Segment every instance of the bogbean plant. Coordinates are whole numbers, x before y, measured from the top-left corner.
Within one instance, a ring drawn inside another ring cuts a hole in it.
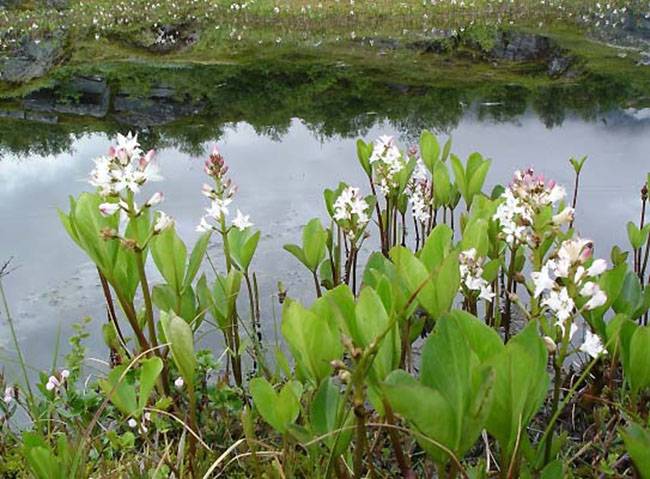
[[[646,325],[650,300],[647,272],[650,238],[645,218],[648,185],[643,185],[641,221],[627,225],[634,258],[629,265],[627,252],[614,247],[608,260],[594,257],[595,245],[574,230],[579,175],[586,159],[571,161],[577,176],[571,206],[566,204],[566,190],[531,169],[517,171],[511,183],[486,193],[483,187],[491,162],[475,152],[464,162],[425,130],[418,146],[401,152],[393,138],[384,136],[369,145],[359,139],[356,153],[368,180],[368,193],[344,183],[323,193],[328,220],[313,219],[303,228],[302,243],[284,246],[309,271],[317,298],[307,306],[280,290],[282,344],[270,349],[261,334],[259,292],[252,262],[261,234],[241,211],[229,218],[236,191],[223,156],[214,149],[204,167],[210,182],[202,189],[210,204],[197,229],[201,234],[189,253],[171,218],[158,209],[164,195],[156,193],[144,202],[138,197],[145,184],[160,179],[152,150],[144,154],[135,136],[118,136],[118,145],[97,161],[90,180],[96,190],[71,199],[69,211],[59,215],[69,235],[96,265],[106,303],[104,338],[110,352],[110,368],[98,382],[82,381],[83,333],[75,336],[67,367],[42,375],[35,394],[29,386],[5,383],[0,451],[16,446],[35,477],[354,477],[649,477],[650,328]],[[197,351],[199,339],[212,328],[223,335],[223,344]],[[18,433],[12,419],[21,408],[31,420],[30,430]],[[155,265],[162,281],[153,285],[149,277]],[[219,245],[219,257],[207,251],[211,241]]]

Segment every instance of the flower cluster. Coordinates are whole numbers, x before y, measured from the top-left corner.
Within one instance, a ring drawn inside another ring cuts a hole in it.
[[[50,376],[45,386],[46,390],[51,392],[58,393],[63,386],[70,375],[70,371],[63,369],[59,374]]]
[[[470,249],[459,253],[459,262],[461,281],[461,291],[465,289],[471,292],[479,292],[479,298],[491,302],[495,295],[490,284],[483,278],[483,267],[484,257],[477,257],[477,252],[475,248]]]
[[[134,430],[137,426],[140,433],[145,434],[148,430],[148,424],[151,420],[151,415],[149,412],[145,412],[142,417],[139,423],[135,418],[130,418],[127,423],[130,428]]]
[[[384,135],[380,137],[375,141],[369,161],[373,167],[379,187],[384,195],[388,195],[399,186],[398,175],[406,165],[406,163],[393,137]]]
[[[233,198],[237,191],[237,187],[233,184],[231,179],[226,176],[229,169],[223,157],[215,146],[206,162],[204,168],[205,173],[214,180],[214,186],[203,184],[202,193],[211,200],[210,206],[205,210],[206,214],[202,217],[196,230],[200,232],[213,231],[221,231],[225,229],[225,219],[230,213],[229,206],[232,202]],[[241,230],[254,226],[247,215],[245,215],[237,208],[236,216],[232,221],[232,225]]]
[[[587,311],[595,309],[607,303],[607,296],[594,280],[608,268],[605,260],[601,259],[592,260],[593,248],[591,241],[579,238],[563,241],[556,254],[549,259],[538,272],[533,272],[531,276],[534,284],[534,298],[543,298],[541,304],[547,308],[556,318],[556,325],[561,329],[563,336],[566,330],[567,323],[573,316],[576,309],[576,300],[585,304],[581,307]],[[571,324],[570,336],[573,335],[575,324]]]
[[[133,193],[138,193],[143,185],[148,181],[158,181],[162,179],[159,174],[158,166],[154,161],[155,150],[151,150],[145,154],[141,149],[136,135],[130,133],[126,136],[117,134],[117,147],[110,147],[107,155],[95,159],[95,168],[91,171],[90,184],[98,188],[101,195],[105,197],[117,196],[124,191],[129,191]]]
[[[341,192],[333,204],[334,214],[333,218],[344,230],[350,238],[356,238],[360,232],[362,232],[370,219],[369,213],[370,207],[367,201],[361,195],[359,188],[351,187],[346,187]]]
[[[155,192],[140,208],[131,195],[139,192],[144,184],[148,181],[158,181],[162,179],[157,165],[154,161],[154,149],[144,154],[138,142],[137,135],[129,133],[125,136],[117,134],[117,147],[111,146],[107,155],[95,160],[95,168],[91,171],[90,184],[98,188],[100,195],[110,200],[99,205],[99,209],[102,215],[109,216],[122,212],[130,217],[136,217],[142,214],[146,209],[159,205],[164,199],[163,192]],[[154,227],[154,234],[158,234],[167,228],[172,227],[175,221],[162,211],[158,214]],[[121,195],[128,193],[125,197]]]
[[[420,223],[426,223],[430,217],[429,207],[431,203],[431,192],[429,176],[423,161],[419,158],[412,176],[409,188],[412,214],[416,221]]]
[[[529,244],[533,242],[533,236],[530,228],[533,223],[536,214],[543,208],[549,206],[553,207],[565,197],[566,193],[563,187],[559,186],[552,180],[545,180],[543,175],[536,174],[533,168],[522,171],[516,171],[512,182],[502,195],[503,201],[498,207],[493,219],[499,221],[502,235],[506,242],[512,246],[516,244]],[[558,227],[571,221],[574,213],[572,208],[567,207],[553,216],[553,224]]]

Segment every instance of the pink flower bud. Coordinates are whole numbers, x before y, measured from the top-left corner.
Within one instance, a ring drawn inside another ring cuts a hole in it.
[[[120,208],[120,205],[116,203],[103,203],[99,205],[99,207],[100,213],[104,216],[111,216],[117,212]]]
[[[589,242],[585,246],[581,252],[580,257],[580,262],[584,262],[588,260],[592,257],[593,253],[593,243]]]
[[[139,163],[140,167],[144,169],[152,160],[155,154],[155,150],[151,149],[141,158]]]
[[[124,166],[129,161],[129,157],[127,152],[125,149],[121,148],[117,150],[116,151],[116,155],[115,155]]]

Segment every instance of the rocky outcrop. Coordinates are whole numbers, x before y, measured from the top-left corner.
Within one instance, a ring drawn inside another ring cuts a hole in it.
[[[521,62],[535,62],[546,63],[548,75],[555,78],[567,74],[575,62],[575,58],[559,47],[553,40],[546,36],[542,35],[519,32],[508,31],[498,33],[494,46],[489,53],[490,58],[498,60]]]
[[[51,112],[82,116],[90,116],[98,118],[105,117],[109,111],[110,101],[110,88],[102,77],[76,77],[70,80],[65,86],[65,91],[71,93],[69,97],[61,96],[56,92],[50,89],[43,89],[28,95],[23,102],[25,109],[34,111]]]
[[[498,35],[494,46],[490,52],[491,57],[502,60],[515,61],[532,61],[545,59],[549,57],[553,48],[551,40],[547,37],[539,35],[516,32],[503,32]]]
[[[0,110],[0,117],[55,123],[60,115],[88,116],[98,118],[111,118],[123,124],[138,128],[167,124],[181,118],[200,113],[205,108],[205,104],[194,102],[185,97],[179,97],[175,89],[167,85],[159,85],[152,87],[146,94],[133,94],[123,91],[113,95],[110,87],[104,78],[97,76],[77,76],[49,88],[44,88],[29,94],[22,100],[22,109],[8,108]]]
[[[64,48],[62,36],[54,36],[46,39],[36,39],[25,37],[15,49],[9,53],[7,57],[0,59],[0,80],[11,83],[24,83],[34,79],[42,77],[46,74],[58,63],[64,58]]]

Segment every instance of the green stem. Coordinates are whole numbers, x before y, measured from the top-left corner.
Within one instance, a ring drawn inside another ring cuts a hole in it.
[[[220,219],[220,223],[221,233],[223,240],[223,247],[225,259],[226,267],[226,272],[228,273],[231,271],[232,267],[228,237],[226,224],[225,215],[221,214]]]
[[[2,299],[4,311],[9,325],[13,343],[18,357],[26,388],[28,392],[30,405],[33,404],[33,394],[27,372],[25,360],[17,338],[17,334],[15,328],[3,286],[1,276],[0,277],[0,295]]]

